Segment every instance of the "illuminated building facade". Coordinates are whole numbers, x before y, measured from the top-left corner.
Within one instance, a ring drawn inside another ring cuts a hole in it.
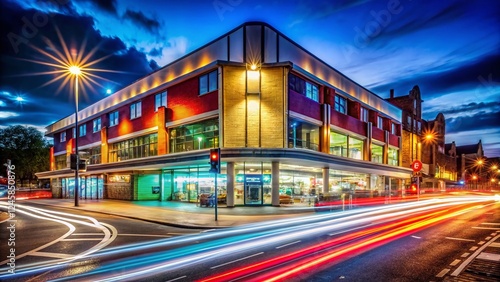
[[[82,157],[89,160],[87,171],[81,173],[81,196],[85,198],[104,198],[130,200],[197,201],[200,195],[212,193],[215,187],[214,174],[209,173],[209,148],[221,148],[222,170],[217,182],[219,200],[228,206],[249,205],[274,205],[309,202],[311,198],[332,194],[338,195],[347,191],[363,191],[365,196],[381,192],[385,189],[400,190],[411,173],[410,169],[401,166],[401,110],[353,81],[319,59],[267,24],[258,22],[249,22],[238,27],[209,43],[79,112],[80,132],[78,143]],[[72,134],[75,118],[73,114],[49,126],[45,135],[54,138],[54,146],[51,151],[51,171],[37,173],[38,178],[50,179],[54,197],[72,197],[74,188],[73,174],[69,167],[69,156],[73,150],[74,138]]]

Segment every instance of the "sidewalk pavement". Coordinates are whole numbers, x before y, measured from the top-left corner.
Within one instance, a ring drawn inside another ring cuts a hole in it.
[[[241,225],[260,222],[264,221],[297,217],[314,213],[314,207],[307,207],[285,206],[280,207],[264,206],[257,206],[253,207],[245,206],[230,208],[223,206],[217,207],[217,221],[215,221],[215,209],[212,207],[200,207],[195,203],[148,201],[125,201],[104,199],[102,200],[87,200],[83,199],[79,200],[79,206],[75,207],[74,199],[59,199],[47,198],[45,199],[31,199],[23,201],[17,201],[18,204],[25,202],[41,205],[101,213],[141,220],[162,224],[185,228],[221,228]]]

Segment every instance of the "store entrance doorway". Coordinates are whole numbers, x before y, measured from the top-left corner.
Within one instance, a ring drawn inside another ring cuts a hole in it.
[[[262,205],[263,203],[263,198],[262,179],[262,175],[245,175],[245,205]]]

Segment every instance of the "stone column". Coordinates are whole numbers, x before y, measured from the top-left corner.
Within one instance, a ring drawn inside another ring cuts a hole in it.
[[[326,167],[322,169],[323,177],[323,194],[325,194],[329,192],[329,167]]]
[[[279,162],[273,160],[272,165],[272,181],[271,185],[272,189],[271,193],[272,201],[272,205],[275,206],[280,206],[279,193],[279,174],[280,176],[279,169]]]
[[[226,195],[226,199],[227,207],[234,207],[234,196],[235,176],[235,172],[234,168],[235,166],[234,162],[227,162],[226,167],[227,183],[226,190],[227,188]]]

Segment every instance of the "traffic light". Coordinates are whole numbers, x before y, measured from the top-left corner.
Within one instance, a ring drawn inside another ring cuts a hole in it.
[[[209,165],[210,163],[210,168],[209,172],[214,173],[220,173],[220,148],[215,148],[217,149],[211,149],[210,152],[210,160]]]
[[[75,170],[77,169],[77,155],[75,154],[71,154],[70,157],[70,169]]]
[[[78,170],[81,171],[86,171],[87,167],[87,160],[85,159],[80,158],[78,159],[76,154],[71,154],[70,157],[70,169],[75,170],[77,169],[77,161],[78,163]]]

